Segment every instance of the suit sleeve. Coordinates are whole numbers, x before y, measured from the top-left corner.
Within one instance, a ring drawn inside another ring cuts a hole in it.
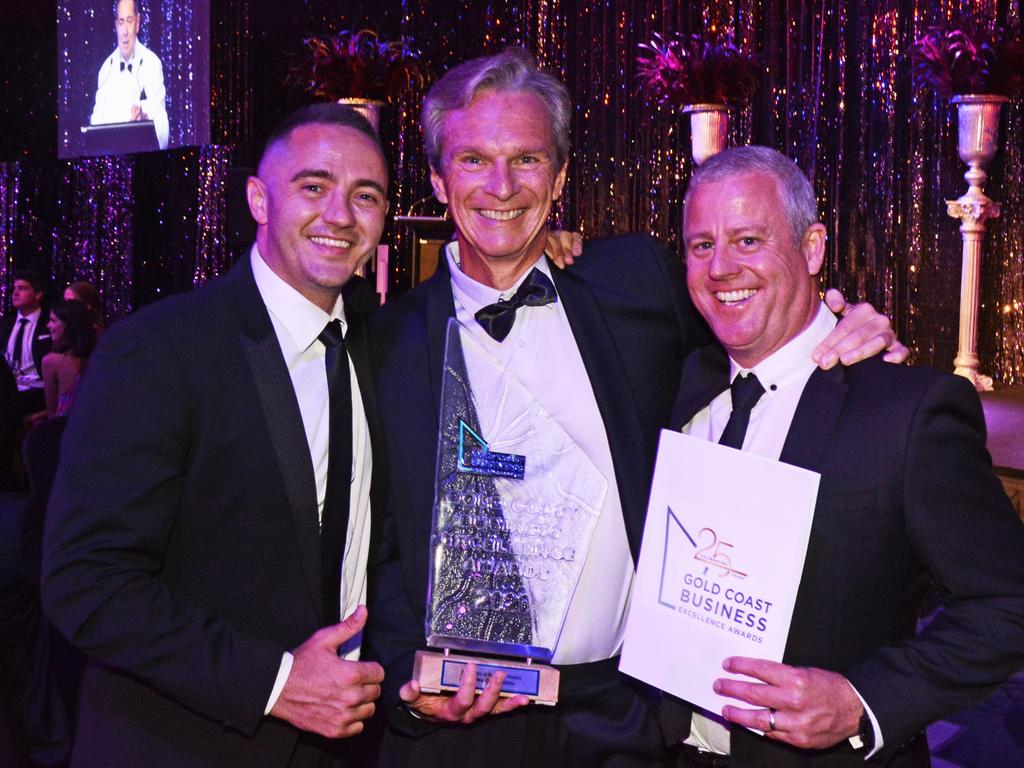
[[[882,648],[846,674],[867,702],[880,722],[886,753],[901,746],[928,724],[983,699],[1024,664],[1024,529],[991,468],[991,460],[985,448],[985,426],[977,394],[965,379],[942,375],[928,388],[914,416],[905,452],[903,499],[906,529],[911,545],[931,575],[945,608],[916,637]]]
[[[221,619],[199,609],[171,588],[164,576],[164,554],[182,505],[182,492],[192,458],[190,441],[196,401],[201,396],[185,374],[186,364],[157,326],[136,317],[116,323],[105,335],[84,377],[62,443],[60,466],[51,497],[44,539],[42,595],[47,616],[72,642],[94,659],[138,678],[187,707],[251,735],[258,726],[285,649],[275,643],[242,633]]]
[[[414,737],[433,730],[438,726],[414,718],[401,703],[398,690],[411,678],[415,651],[425,647],[423,613],[408,593],[404,577],[398,518],[419,508],[417,502],[426,503],[426,493],[418,494],[416,500],[403,497],[403,490],[410,489],[407,470],[421,469],[423,464],[408,468],[396,454],[412,441],[421,448],[431,444],[420,433],[436,434],[436,426],[428,429],[425,423],[431,421],[432,406],[421,399],[429,396],[429,381],[419,379],[414,383],[428,389],[404,393],[402,402],[395,400],[396,380],[404,380],[409,375],[405,365],[395,365],[395,350],[403,324],[393,305],[372,318],[369,327],[369,356],[381,421],[379,440],[374,443],[374,471],[371,504],[373,517],[367,605],[369,616],[363,642],[364,657],[379,661],[386,671],[378,708],[383,718],[401,732]],[[390,471],[396,466],[403,466],[403,476],[392,486]],[[414,424],[408,423],[406,409],[413,402]],[[428,461],[431,474],[434,466]]]

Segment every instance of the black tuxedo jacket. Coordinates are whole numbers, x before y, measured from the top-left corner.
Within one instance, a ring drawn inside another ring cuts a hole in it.
[[[455,312],[446,260],[442,258],[439,270],[430,280],[373,316],[370,324],[371,364],[387,451],[378,454],[375,466],[387,471],[387,481],[375,476],[373,504],[377,540],[370,575],[371,592],[366,642],[386,668],[384,709],[397,702],[397,688],[411,677],[414,650],[425,647],[424,621],[442,373],[447,324]],[[688,301],[681,267],[647,236],[627,236],[588,243],[585,254],[568,270],[553,269],[553,279],[581,353],[607,432],[630,546],[635,557],[640,543],[658,431],[668,419],[684,353],[706,338],[706,328]],[[559,375],[557,360],[551,362],[552,376]]]
[[[48,326],[49,312],[48,308],[43,308],[31,339],[25,339],[23,343],[31,343],[32,355],[36,370],[41,378],[42,374],[42,358],[51,351],[52,343]],[[11,335],[17,329],[17,322],[20,316],[17,311],[13,311],[0,319],[0,337],[3,341],[3,346],[0,353],[6,351]]]
[[[838,671],[851,681],[878,719],[885,744],[877,762],[911,766],[928,766],[928,751],[922,733],[927,724],[980,700],[1024,664],[1024,529],[992,471],[985,445],[985,428],[978,395],[965,379],[929,368],[890,365],[876,357],[849,367],[814,371],[802,395],[779,460],[822,473],[807,556],[783,662]],[[733,766],[864,766],[863,756],[844,743],[824,752],[800,752],[736,728],[732,730]],[[687,359],[671,425],[681,427],[728,385],[728,361],[721,349],[707,346]],[[918,634],[915,630],[924,592],[931,583],[945,603],[945,610]]]
[[[44,543],[43,592],[45,610],[60,630],[94,660],[85,673],[73,766],[284,766],[295,748],[300,733],[286,723],[263,715],[284,651],[295,648],[326,622],[320,583],[321,558],[314,475],[297,399],[270,319],[245,256],[227,275],[203,288],[156,303],[112,326],[104,335],[83,382],[63,441],[61,465],[51,498]],[[365,359],[364,324],[353,303],[347,307],[347,341],[370,417],[375,413]]]

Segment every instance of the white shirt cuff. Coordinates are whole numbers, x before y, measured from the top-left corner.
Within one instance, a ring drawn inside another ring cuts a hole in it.
[[[874,744],[873,748],[869,753],[865,755],[864,759],[868,760],[883,748],[884,744],[881,730],[878,722],[870,707],[853,684],[850,683],[851,688],[860,700],[865,711],[867,713],[871,723],[874,735]],[[861,737],[857,734],[849,738],[849,742],[854,749],[859,749],[864,746]]]
[[[293,655],[289,652],[284,652],[281,663],[277,676],[263,715],[269,715],[281,694],[291,670],[294,659]]]

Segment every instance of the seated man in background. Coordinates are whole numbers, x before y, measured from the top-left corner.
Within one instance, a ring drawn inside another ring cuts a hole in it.
[[[865,760],[899,766],[929,766],[924,726],[981,699],[1024,664],[1024,529],[992,471],[978,395],[966,379],[924,367],[886,366],[876,357],[852,365],[819,370],[809,361],[809,352],[834,330],[835,319],[818,297],[826,229],[817,219],[814,189],[793,162],[766,146],[729,149],[707,161],[696,171],[685,194],[684,241],[690,298],[724,348],[706,347],[695,352],[685,361],[673,425],[696,437],[730,445],[821,473],[815,516],[783,663],[736,657],[724,660],[724,671],[747,679],[723,678],[716,681],[715,692],[738,700],[720,713],[696,712],[668,696],[661,707],[667,740],[684,740],[682,765],[759,766],[863,766]],[[920,633],[914,633],[925,590],[931,583],[945,603],[945,609]],[[749,425],[737,431],[732,424],[747,414]]]
[[[5,343],[5,357],[16,378],[20,395],[22,415],[27,415],[43,411],[45,407],[42,377],[42,359],[51,350],[51,340],[48,327],[49,313],[42,305],[46,284],[42,276],[35,271],[23,270],[14,274],[11,302],[16,313],[0,318],[0,337]]]

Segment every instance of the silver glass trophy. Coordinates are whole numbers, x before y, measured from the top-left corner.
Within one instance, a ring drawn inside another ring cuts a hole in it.
[[[414,674],[424,692],[456,691],[469,661],[477,662],[476,689],[481,690],[496,671],[506,672],[502,695],[524,694],[541,703],[557,702],[558,671],[542,662],[550,662],[584,565],[597,519],[607,491],[607,481],[589,458],[534,397],[472,334],[455,320],[449,321],[441,396],[437,473],[431,540],[431,563],[426,611],[426,644],[441,651],[417,652]]]

